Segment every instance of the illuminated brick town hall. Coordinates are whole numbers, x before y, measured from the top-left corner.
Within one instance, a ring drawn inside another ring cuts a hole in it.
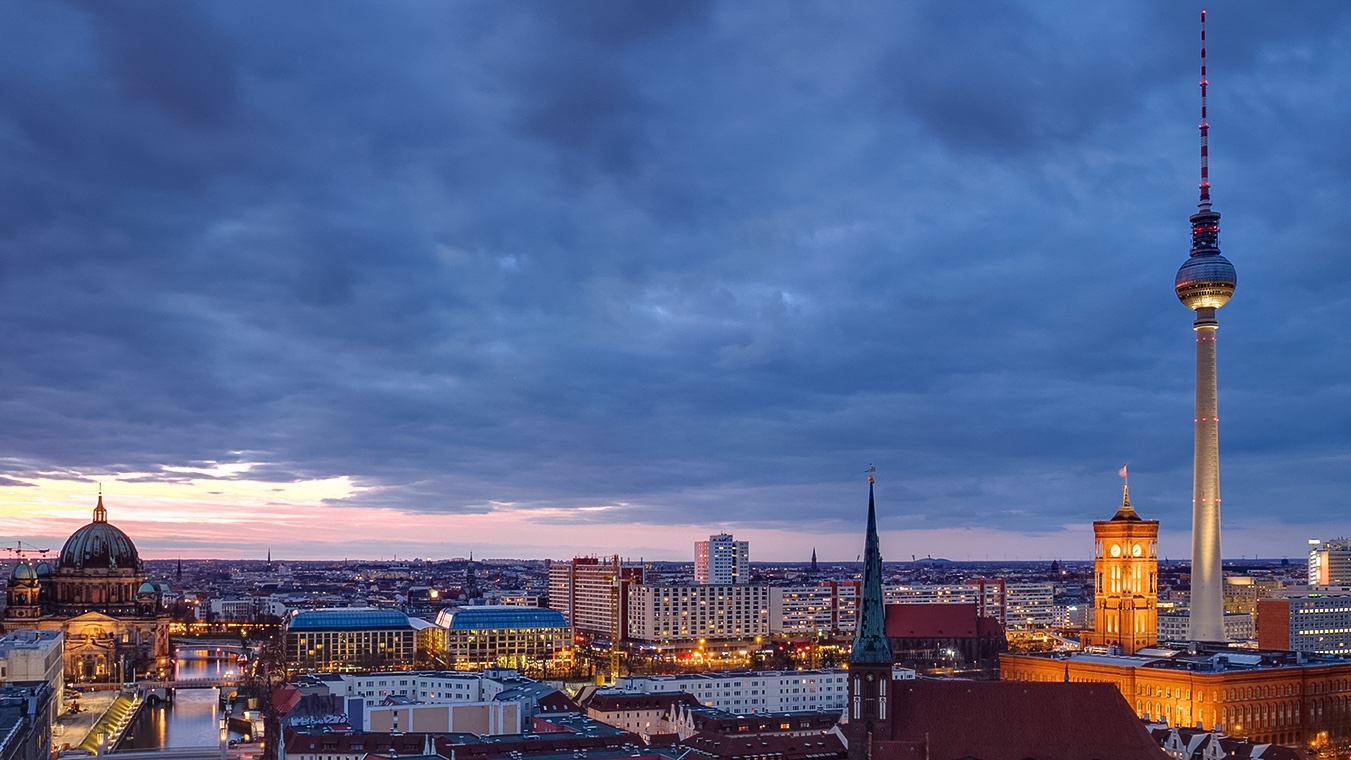
[[[20,561],[13,569],[8,582],[4,627],[8,631],[29,629],[56,630],[64,632],[64,672],[69,681],[126,681],[153,668],[156,658],[168,655],[167,619],[160,616],[163,595],[156,585],[146,581],[143,563],[131,538],[108,521],[101,493],[91,522],[76,530],[66,541],[55,562]]]
[[[1221,642],[1196,642],[1184,645],[1159,645],[1156,632],[1157,560],[1155,545],[1159,523],[1139,517],[1127,498],[1111,519],[1094,522],[1095,571],[1094,630],[1083,635],[1084,652],[1000,655],[1000,680],[1031,682],[1105,682],[1115,685],[1139,717],[1185,727],[1200,725],[1263,742],[1291,744],[1313,741],[1322,732],[1333,738],[1351,736],[1351,662],[1302,652],[1237,648]]]

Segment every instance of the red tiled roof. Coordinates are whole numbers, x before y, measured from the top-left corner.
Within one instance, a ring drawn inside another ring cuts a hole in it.
[[[559,712],[574,712],[578,710],[578,706],[565,694],[556,690],[548,693],[538,698],[537,705],[539,711],[552,713]]]
[[[662,693],[661,694],[633,693],[629,694],[597,693],[583,703],[584,708],[601,712],[652,710],[665,710],[674,704],[700,705],[698,699],[686,692]]]
[[[840,714],[837,710],[828,712],[808,712],[788,714],[776,713],[729,717],[721,717],[699,714],[693,715],[693,722],[700,732],[719,734],[737,733],[743,731],[753,733],[771,733],[813,731],[827,731],[839,722]],[[784,723],[790,724],[787,729],[782,727]]]
[[[889,638],[975,638],[979,635],[977,605],[973,603],[916,603],[886,605],[885,632]]]
[[[551,734],[528,740],[455,745],[437,741],[438,752],[448,757],[453,749],[457,760],[483,760],[493,758],[506,758],[514,752],[525,756],[617,748],[640,743],[637,737],[628,732],[613,736],[601,737],[587,737],[570,734]]]
[[[287,685],[273,691],[272,696],[272,700],[273,706],[279,716],[284,716],[299,704],[303,696],[302,692],[297,688],[293,686]]]
[[[593,750],[610,749],[638,743],[639,739],[629,732],[602,737],[588,737],[565,733],[541,735],[531,739],[463,744],[453,744],[449,736],[433,735],[432,740],[437,753],[449,758],[453,751],[458,760],[506,757],[514,752],[527,755]],[[363,732],[341,733],[306,733],[296,732],[287,736],[286,749],[287,755],[310,754],[404,756],[421,755],[426,747],[427,734],[421,733],[394,735],[386,733]]]
[[[367,754],[388,755],[392,752],[405,756],[421,754],[426,745],[426,734],[409,734],[401,735],[359,732],[347,733],[302,733],[298,732],[289,736],[286,745],[286,754],[313,754],[317,753],[349,755],[354,754]]]
[[[841,758],[845,756],[845,747],[836,734],[820,734],[809,736],[798,736],[767,734],[746,736],[700,733],[680,743],[703,754],[728,759],[772,756],[786,760],[799,760]]]
[[[927,743],[930,760],[973,758],[980,760],[1106,760],[1166,760],[1166,756],[1114,685],[1097,683],[936,681],[892,681],[891,737],[879,736],[873,747],[873,760],[899,760],[916,756],[907,749]]]

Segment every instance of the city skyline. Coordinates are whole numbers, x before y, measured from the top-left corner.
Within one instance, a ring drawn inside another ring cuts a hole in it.
[[[1195,204],[1195,17],[1202,4],[1079,7],[1070,15],[1034,2],[972,8],[692,3],[641,12],[619,5],[341,6],[322,19],[259,3],[0,9],[0,200],[0,391],[0,533],[51,549],[89,517],[101,481],[111,520],[135,537],[145,556],[325,558],[487,556],[534,558],[619,553],[656,560],[692,559],[691,542],[722,531],[750,541],[756,561],[854,560],[860,473],[877,464],[883,557],[1088,559],[1093,524],[1115,510],[1120,463],[1129,461],[1135,505],[1160,523],[1160,556],[1186,558],[1190,541],[1193,345],[1169,282],[1189,243],[1184,217]],[[1243,264],[1245,284],[1224,316],[1224,556],[1301,556],[1306,539],[1347,533],[1337,508],[1351,478],[1347,260],[1351,156],[1332,136],[1344,128],[1351,9],[1231,3],[1210,12],[1211,166],[1229,256]]]

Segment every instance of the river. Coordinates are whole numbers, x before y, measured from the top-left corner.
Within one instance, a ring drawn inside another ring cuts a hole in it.
[[[177,689],[172,703],[145,705],[118,746],[118,750],[136,750],[183,747],[196,747],[219,744],[219,694],[216,688]],[[221,677],[227,671],[236,668],[234,655],[202,658],[199,650],[194,658],[178,658],[175,662],[175,680],[179,680]]]

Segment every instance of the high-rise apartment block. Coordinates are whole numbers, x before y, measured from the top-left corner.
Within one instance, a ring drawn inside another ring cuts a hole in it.
[[[1340,538],[1326,541],[1312,541],[1308,559],[1308,584],[1313,585],[1351,585],[1351,540]]]
[[[770,635],[770,588],[766,586],[734,585],[654,585],[638,584],[628,588],[627,637],[633,640],[671,646],[691,645],[702,640],[740,640]]]
[[[750,578],[749,549],[749,541],[735,541],[730,534],[711,535],[707,541],[698,541],[695,545],[695,582],[700,584],[717,585],[738,585],[748,583]]]
[[[823,635],[835,632],[852,632],[856,628],[858,594],[861,582],[848,580],[825,580],[815,585],[772,588],[770,596],[770,624],[772,633]]]
[[[770,671],[643,676],[630,677],[619,680],[618,687],[630,693],[657,694],[687,693],[692,695],[704,705],[742,714],[813,711],[839,711],[845,707],[847,699],[847,672],[841,669],[796,671]],[[902,670],[897,677],[914,679],[914,672]]]
[[[941,603],[976,604],[978,617],[995,619],[1007,627],[1026,628],[1051,625],[1055,623],[1054,584],[1050,582],[1011,582],[998,578],[974,578],[965,583],[953,584],[909,584],[884,587],[886,604],[932,604]]]
[[[569,561],[551,562],[549,566],[549,607],[562,612],[570,625],[579,633],[608,639],[616,630],[622,636],[626,628],[628,589],[630,585],[643,583],[645,576],[644,567],[622,563],[616,556],[605,560],[594,557],[578,557]]]

